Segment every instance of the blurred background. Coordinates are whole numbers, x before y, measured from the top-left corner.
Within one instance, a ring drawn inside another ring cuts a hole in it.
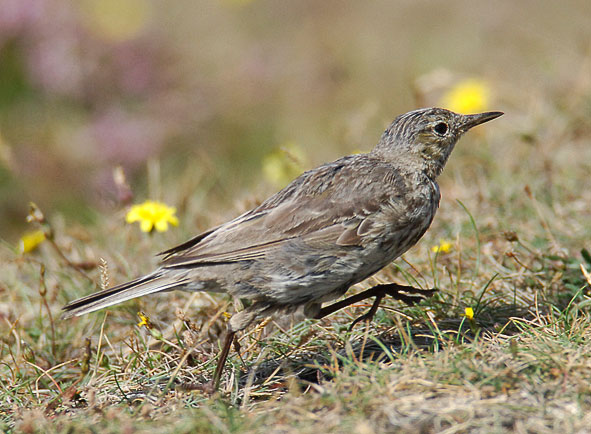
[[[494,125],[504,124],[513,139],[485,152],[484,162],[509,168],[526,164],[531,153],[546,152],[551,163],[562,143],[541,143],[550,128],[588,128],[591,116],[591,4],[588,0],[499,2],[450,1],[390,1],[184,0],[169,2],[142,0],[0,0],[0,238],[12,243],[24,232],[29,200],[35,202],[47,213],[58,213],[69,221],[86,225],[133,202],[157,198],[182,209],[203,195],[211,207],[273,192],[298,172],[348,153],[369,150],[395,115],[423,106],[440,105],[453,86],[471,79],[486,84],[486,110],[503,110],[508,114]],[[470,174],[469,158],[450,169]],[[589,171],[589,161],[582,161],[576,170]],[[564,158],[576,158],[576,146]]]

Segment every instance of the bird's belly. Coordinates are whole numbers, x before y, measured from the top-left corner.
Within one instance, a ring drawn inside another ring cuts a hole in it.
[[[363,246],[340,246],[328,243],[325,245],[312,247],[300,239],[294,239],[260,261],[255,261],[249,265],[248,278],[233,283],[235,295],[253,298],[264,298],[282,305],[300,305],[312,302],[321,302],[336,298],[345,293],[350,286],[372,275],[390,263],[405,252],[419,240],[429,227],[436,209],[423,208],[425,212],[416,212],[406,224],[401,225],[399,220],[396,229],[386,223],[379,232],[372,235]]]

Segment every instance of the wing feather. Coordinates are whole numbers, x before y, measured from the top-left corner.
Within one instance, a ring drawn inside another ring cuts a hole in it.
[[[376,227],[375,217],[388,202],[399,195],[404,187],[404,178],[386,163],[365,154],[346,157],[303,174],[283,190],[272,196],[256,208],[223,225],[197,236],[185,243],[164,252],[163,267],[168,268],[197,266],[205,264],[255,260],[264,257],[291,240],[298,238],[308,243],[332,243],[339,246],[363,246],[365,236]]]

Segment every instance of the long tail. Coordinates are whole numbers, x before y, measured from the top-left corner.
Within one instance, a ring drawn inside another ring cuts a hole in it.
[[[187,282],[184,279],[159,270],[151,274],[114,287],[108,288],[71,302],[62,308],[65,312],[61,315],[63,319],[82,315],[135,298],[154,293],[169,290],[181,286]]]

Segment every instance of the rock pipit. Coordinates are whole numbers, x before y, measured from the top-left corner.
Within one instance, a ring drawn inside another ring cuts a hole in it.
[[[152,273],[127,283],[106,289],[70,303],[64,307],[66,317],[82,315],[134,298],[158,292],[173,290],[224,292],[238,298],[252,300],[248,307],[231,317],[212,383],[213,388],[217,388],[224,364],[236,332],[244,329],[256,319],[281,311],[292,311],[301,306],[308,317],[320,318],[350,304],[372,296],[377,297],[370,311],[360,319],[370,319],[385,294],[410,303],[434,292],[395,284],[380,285],[326,307],[322,303],[343,296],[348,288],[382,269],[416,243],[430,226],[440,202],[440,191],[436,181],[457,141],[470,128],[501,116],[501,111],[463,116],[438,107],[417,110],[398,116],[386,130],[375,148],[370,153],[347,156],[304,173],[279,192],[269,198],[259,206],[226,223],[205,232],[165,252],[160,267]]]

